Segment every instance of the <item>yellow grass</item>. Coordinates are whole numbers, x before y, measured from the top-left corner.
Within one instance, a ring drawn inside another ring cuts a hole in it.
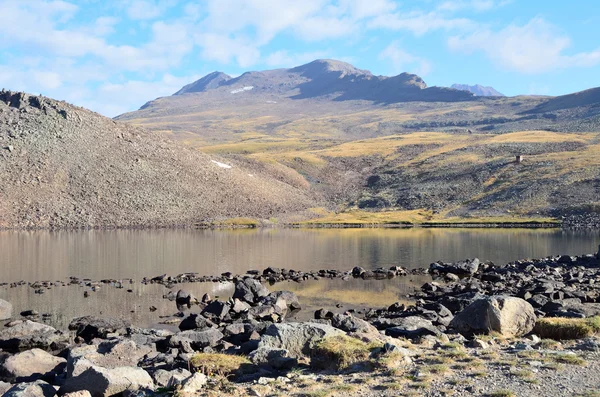
[[[464,218],[452,217],[447,218],[442,214],[434,214],[428,210],[386,211],[381,211],[375,212],[359,210],[350,210],[342,213],[321,212],[319,217],[299,224],[309,226],[330,224],[333,225],[375,225],[373,226],[400,224],[414,225],[433,224],[496,224],[509,223],[513,224],[542,223],[557,223],[553,218],[538,217],[534,218],[517,216]]]

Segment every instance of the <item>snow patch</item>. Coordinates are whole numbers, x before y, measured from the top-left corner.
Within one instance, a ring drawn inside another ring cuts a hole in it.
[[[210,160],[218,166],[222,168],[229,169],[233,168],[232,167],[232,166],[213,160]]]
[[[236,89],[229,92],[232,94],[236,94],[241,92],[253,90],[254,86],[246,86],[239,89]]]

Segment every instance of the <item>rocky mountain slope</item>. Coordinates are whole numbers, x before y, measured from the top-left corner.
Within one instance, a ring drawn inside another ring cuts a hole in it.
[[[301,176],[329,210],[357,208],[368,211],[421,211],[421,217],[557,216],[600,208],[600,134],[600,100],[595,89],[561,97],[476,97],[464,91],[465,101],[456,96],[458,90],[430,88],[418,76],[405,74],[388,78],[380,77],[338,61],[316,61],[296,68],[246,73],[236,78],[214,74],[186,87],[175,95],[151,101],[141,110],[123,115],[117,119],[149,128],[204,151],[233,159],[248,159],[281,166]],[[514,163],[517,155],[525,156],[523,163]]]
[[[484,96],[496,96],[501,97],[505,95],[496,90],[492,87],[488,86],[483,86],[478,84],[474,85],[460,84],[452,84],[451,88],[459,90],[466,91],[470,92],[477,96],[483,97]]]
[[[23,93],[2,91],[0,95],[0,228],[109,227],[189,225],[238,217],[269,218],[301,211],[312,205],[305,181],[289,170],[245,160],[234,161],[204,154],[171,141],[156,133],[106,118],[90,111],[44,97],[32,96]]]

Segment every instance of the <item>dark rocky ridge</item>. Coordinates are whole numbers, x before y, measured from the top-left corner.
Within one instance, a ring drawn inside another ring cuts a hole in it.
[[[376,76],[368,71],[358,69],[349,64],[340,61],[330,60],[317,60],[308,64],[289,69],[281,69],[253,72],[247,72],[236,78],[232,78],[220,72],[214,72],[193,83],[184,87],[173,95],[181,95],[198,92],[207,92],[213,90],[224,90],[241,89],[245,87],[253,87],[251,91],[263,94],[276,94],[298,99],[325,97],[338,101],[353,100],[367,100],[379,103],[390,103],[410,101],[466,101],[473,98],[472,94],[462,91],[441,87],[428,87],[420,77],[413,74],[403,73],[394,77]]]

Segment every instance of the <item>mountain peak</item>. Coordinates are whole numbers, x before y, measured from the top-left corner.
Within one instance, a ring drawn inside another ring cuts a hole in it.
[[[349,75],[359,75],[372,76],[372,72],[365,70],[361,70],[350,64],[342,61],[330,59],[318,59],[309,63],[290,69],[290,72],[301,73],[306,76],[310,77],[318,74],[325,73],[340,72],[340,78]]]
[[[228,81],[232,79],[232,77],[222,72],[216,71],[211,73],[192,83],[185,86],[173,95],[182,95],[187,93],[198,92],[203,92],[207,90],[219,87],[223,83]]]
[[[404,73],[391,77],[373,75],[370,71],[360,69],[346,62],[332,59],[318,59],[309,63],[288,69],[280,69],[246,72],[234,78],[220,72],[214,72],[184,87],[175,94],[176,96],[191,93],[201,92],[213,98],[232,99],[231,95],[236,95],[235,100],[247,100],[251,98],[261,98],[267,95],[270,101],[277,97],[295,99],[326,99],[338,101],[353,100],[367,100],[379,103],[389,103],[411,101],[454,101],[473,100],[473,94],[448,88],[428,87],[421,77],[414,74]]]
[[[477,96],[506,96],[499,92],[492,87],[488,86],[484,86],[477,84],[473,85],[461,84],[454,84],[450,87],[458,90],[471,92]]]

